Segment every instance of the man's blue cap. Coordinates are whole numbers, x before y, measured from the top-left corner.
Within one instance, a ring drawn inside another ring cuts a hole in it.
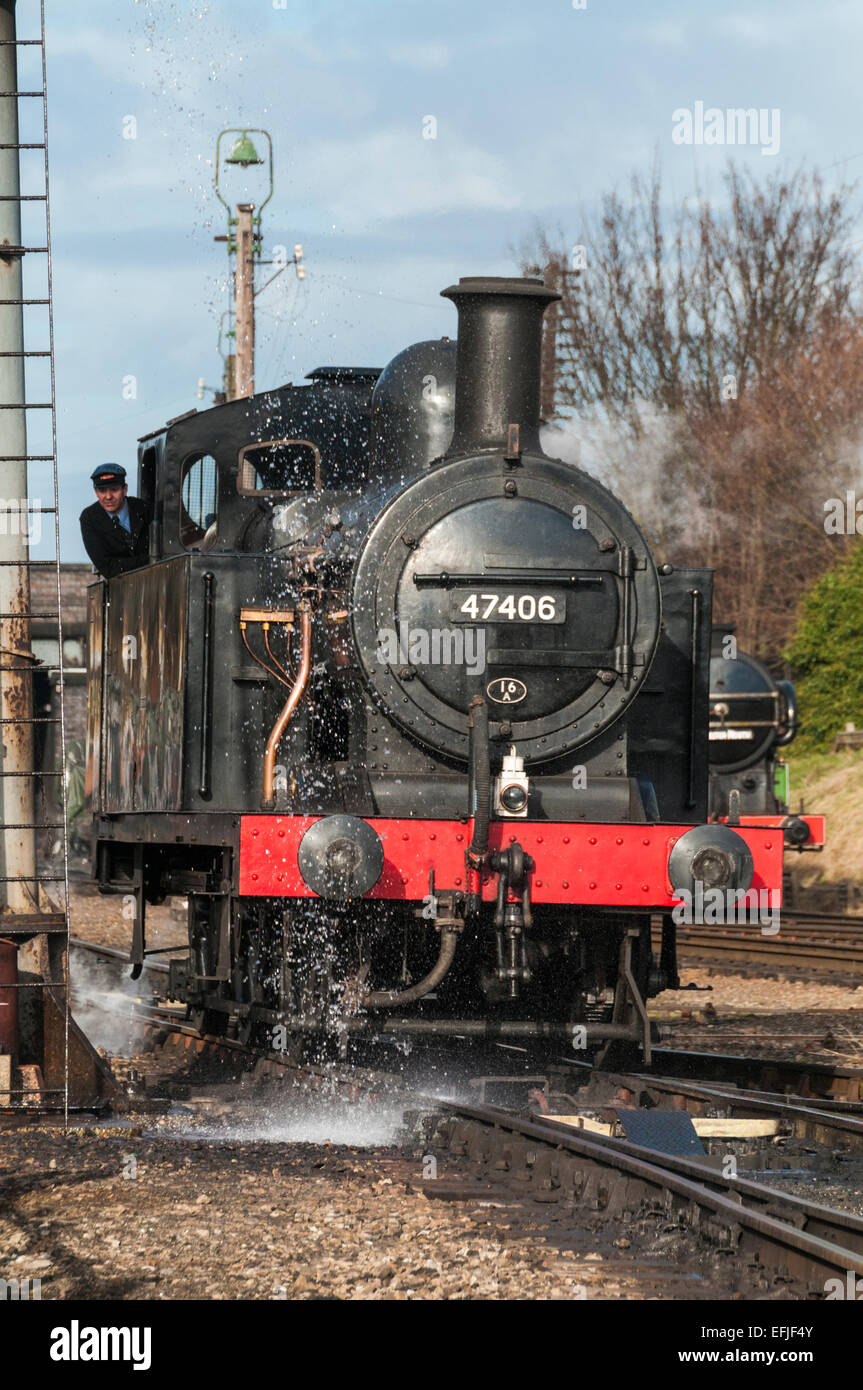
[[[94,470],[91,475],[91,479],[95,485],[102,483],[108,483],[125,480],[126,476],[126,469],[117,463],[105,463]]]

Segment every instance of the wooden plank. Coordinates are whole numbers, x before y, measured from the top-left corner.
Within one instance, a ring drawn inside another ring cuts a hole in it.
[[[744,1138],[769,1137],[779,1133],[781,1122],[777,1119],[753,1118],[708,1118],[692,1116],[692,1123],[697,1135],[707,1138]],[[576,1114],[565,1115],[549,1114],[548,1119],[587,1132],[611,1136],[616,1128],[612,1124],[601,1122],[587,1116]]]
[[[695,1116],[692,1120],[696,1132],[700,1137],[713,1138],[749,1138],[773,1136],[779,1133],[781,1122],[777,1119],[755,1118],[708,1118]]]
[[[70,1014],[68,1021],[68,1079],[70,1104],[77,1108],[90,1107],[100,1100],[116,1094],[119,1087],[107,1063],[94,1047]],[[59,1090],[65,1087],[67,1054],[65,998],[47,983],[43,990],[43,1068],[46,1088]]]
[[[589,1117],[577,1114],[568,1115],[550,1114],[546,1117],[538,1117],[539,1119],[546,1118],[555,1122],[565,1124],[577,1129],[609,1136],[613,1134],[614,1128],[612,1124],[597,1121]]]

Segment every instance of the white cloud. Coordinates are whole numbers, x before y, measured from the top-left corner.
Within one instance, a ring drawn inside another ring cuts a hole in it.
[[[780,31],[785,27],[786,15],[777,20],[775,13],[772,19],[764,15],[750,14],[725,14],[716,18],[713,26],[717,32],[753,46],[781,42],[783,37]]]
[[[450,61],[450,50],[445,44],[428,41],[402,44],[391,48],[388,52],[389,58],[394,62],[402,65],[430,70],[446,68]]]
[[[787,1],[780,9],[770,5],[759,13],[749,6],[745,12],[718,14],[711,24],[713,31],[754,47],[798,47],[803,44],[808,46],[816,35],[828,36],[842,34],[845,44],[851,43],[855,30],[859,36],[863,22],[860,7],[843,0],[822,0],[816,7],[808,0],[799,0],[796,5]]]
[[[504,159],[463,140],[454,132],[441,128],[437,140],[423,140],[419,114],[413,129],[393,128],[342,140],[312,140],[298,152],[291,171],[292,179],[307,205],[328,207],[339,230],[355,232],[377,226],[391,218],[465,210],[510,210],[521,206],[522,194]]]
[[[625,38],[668,50],[679,51],[687,46],[687,32],[683,24],[666,21],[661,21],[629,31]]]

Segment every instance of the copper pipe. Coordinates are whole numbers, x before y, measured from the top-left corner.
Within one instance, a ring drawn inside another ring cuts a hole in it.
[[[290,682],[264,662],[252,649],[247,638],[244,624],[241,623],[241,635],[245,648],[256,663],[271,676],[285,686],[289,686]]]
[[[287,658],[289,671],[277,659],[270,646],[269,637],[268,624],[263,624],[265,649],[269,657],[273,664],[281,673],[283,680],[286,685],[290,685],[292,681],[296,679],[296,675],[290,662],[290,654]],[[288,637],[288,650],[290,646],[290,631]]]
[[[264,765],[262,810],[273,810],[275,806],[274,791],[274,773],[277,750],[282,737],[306,688],[311,666],[311,612],[308,603],[300,603],[300,656],[297,675],[287,700],[270,735],[266,747]]]

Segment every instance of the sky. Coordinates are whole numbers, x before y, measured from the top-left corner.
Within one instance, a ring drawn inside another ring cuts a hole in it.
[[[659,159],[670,203],[702,187],[721,197],[721,172],[730,154],[763,176],[804,163],[822,169],[826,183],[863,173],[859,75],[863,6],[850,0],[727,0],[715,7],[699,0],[291,0],[46,0],[56,385],[62,559],[83,560],[77,516],[93,497],[88,475],[99,462],[118,460],[134,475],[137,436],[196,406],[198,379],[221,384],[218,333],[227,293],[226,215],[212,188],[218,131],[243,124],[268,129],[274,145],[274,194],[263,214],[265,257],[277,246],[302,245],[307,278],[300,283],[290,267],[258,296],[257,389],[268,389],[327,363],[381,366],[410,342],[455,332],[455,310],[439,291],[465,274],[518,274],[520,247],[541,227],[576,245],[583,217],[595,213],[600,196]],[[675,142],[681,110],[694,112],[753,106],[769,119],[775,155],[753,146]],[[265,170],[252,170],[226,192],[260,202]],[[18,37],[36,32],[38,0],[18,0]],[[46,325],[36,309],[28,311],[27,347],[38,347]],[[46,388],[45,366],[33,362],[27,394],[33,400]],[[39,187],[38,163],[24,155],[24,191]],[[26,209],[25,242],[36,233],[39,204]],[[31,452],[45,443],[46,419],[31,430]],[[36,50],[22,50],[21,86],[26,84]],[[22,117],[22,139],[38,117],[30,108]],[[40,284],[35,261],[26,269],[31,292]]]

